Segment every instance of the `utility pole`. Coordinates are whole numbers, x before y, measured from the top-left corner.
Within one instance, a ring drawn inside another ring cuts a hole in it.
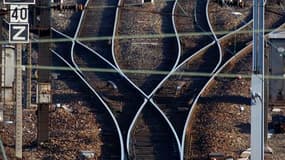
[[[39,144],[48,140],[49,136],[49,107],[51,103],[51,92],[50,75],[50,71],[48,70],[39,70],[38,72],[39,77],[38,82],[38,111],[37,109],[38,117],[38,142]],[[40,39],[49,39],[51,38],[50,33],[50,1],[45,0],[47,1],[41,0],[43,1],[37,1],[37,3],[36,12],[40,14],[39,15],[40,23],[35,26],[37,28],[38,26],[38,31]],[[39,44],[39,56],[38,54],[39,60],[38,59],[39,65],[46,66],[50,66],[51,64],[51,58],[52,58],[49,50],[50,46],[50,42],[42,42],[40,43]]]
[[[266,117],[267,117],[264,105],[264,99],[265,101],[264,94],[264,0],[253,0],[253,39],[253,69],[251,83],[251,101],[252,99],[251,106],[251,160],[264,160],[264,129],[265,125],[267,125],[267,121],[265,121]]]

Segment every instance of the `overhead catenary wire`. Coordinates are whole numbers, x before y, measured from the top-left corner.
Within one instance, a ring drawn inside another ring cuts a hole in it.
[[[44,70],[63,71],[73,71],[70,67],[62,66],[53,66],[33,65],[21,65],[21,67],[27,69],[27,68],[31,69]],[[150,70],[130,69],[122,69],[123,72],[129,74],[143,74],[162,75],[166,75],[170,72],[169,71],[155,70]],[[179,76],[198,77],[212,77],[211,73],[203,72],[196,72],[180,71],[177,71],[171,75],[174,76]],[[114,69],[99,68],[93,67],[80,67],[80,71],[81,70],[85,72],[108,73],[119,73]],[[217,78],[237,78],[238,76],[242,78],[249,79],[251,78],[251,74],[247,74],[237,73],[236,74],[232,73],[221,73],[219,74],[218,74]],[[266,76],[267,79],[285,79],[285,75],[269,75],[271,76]],[[12,67],[16,68],[18,66],[12,66],[6,65],[6,67]]]
[[[129,35],[122,35],[116,36],[116,39],[125,39],[146,38],[164,38],[173,37],[176,35],[174,34],[171,33],[167,34],[157,34]],[[92,41],[109,40],[113,37],[111,36],[95,36],[93,37],[80,37],[76,39],[80,41],[82,42],[87,41]],[[124,72],[138,74],[138,73],[145,74],[166,74],[169,72],[167,71],[162,71],[140,70],[124,70]],[[70,42],[70,39],[64,38],[50,38],[52,39],[31,40],[31,43],[37,43],[56,42]],[[186,32],[184,33],[178,33],[179,37],[188,36],[209,35],[213,34],[210,32]],[[30,66],[34,69],[42,69],[63,70],[68,70],[68,67],[64,67],[56,66],[58,67],[52,66],[54,67],[48,66]],[[207,73],[183,72],[181,73],[177,72],[178,73],[174,73],[174,75],[176,74],[190,76],[208,76],[211,74]],[[114,72],[116,71],[111,69],[91,68],[82,68],[83,71],[107,72]],[[114,5],[109,5],[111,6],[96,6],[85,9],[107,8],[114,7],[119,7]],[[221,34],[226,34],[231,32],[233,31],[228,31],[224,30],[226,31],[217,31],[216,33],[217,35]],[[241,31],[237,34],[251,33],[255,31],[252,30],[243,30],[245,31]],[[220,74],[221,77],[235,77],[235,75],[229,74]],[[282,76],[271,76],[271,77],[280,79],[284,79],[284,77]],[[6,44],[9,42],[7,41],[0,41],[0,44]],[[266,32],[270,32],[274,30],[275,29],[268,29],[264,31]],[[137,5],[139,4],[127,4],[124,6],[128,6]],[[175,1],[173,0],[166,0],[162,2],[169,1]],[[247,77],[247,75],[242,75],[243,77]],[[23,65],[23,67],[29,67],[24,65]],[[187,16],[189,15],[185,15],[183,16]]]
[[[162,38],[175,37],[175,34],[171,33],[167,34],[157,34],[145,35],[147,34],[139,35],[120,35],[116,36],[116,39],[124,39],[143,38]],[[82,41],[81,42],[85,41],[102,40],[109,40],[113,38],[110,36],[97,36],[95,37],[81,37],[76,40],[78,40]],[[32,40],[30,41],[33,43],[37,43],[56,42],[65,42],[70,41],[64,38],[63,39],[55,38],[50,38],[52,39]],[[94,6],[86,8],[87,9],[92,9],[107,8],[122,7],[135,6],[140,4],[141,3],[136,3],[134,4],[125,4],[124,6],[110,5]],[[179,37],[188,36],[209,35],[213,34],[210,32],[185,32],[183,33],[178,33]],[[177,14],[173,15],[169,12],[149,12],[148,10],[148,13],[166,15],[180,17],[178,16],[188,17],[190,16],[186,14],[178,15]],[[227,34],[233,31],[229,30],[224,30],[222,31],[215,31],[216,35],[220,35]],[[254,32],[253,30],[250,30],[246,31],[238,32],[241,34],[246,33],[250,33]],[[139,9],[140,10],[133,9],[129,9],[127,10],[132,10],[140,12],[146,12],[146,11]],[[175,0],[163,0],[165,1],[159,1],[155,3],[166,2],[170,2]],[[0,44],[7,44],[8,40],[4,41],[0,41]],[[265,32],[270,32],[274,30],[275,29],[266,29]],[[283,15],[279,13],[278,15]],[[271,10],[268,11],[271,12]]]
[[[147,34],[127,35],[120,35],[115,37],[115,39],[131,39],[150,38],[168,38],[175,37],[175,34],[171,33],[167,33],[169,34]],[[100,41],[111,40],[112,38],[112,36],[94,36],[90,37],[79,37],[75,39],[82,42],[95,41]],[[39,39],[41,40],[35,39],[31,39],[30,42],[33,43],[40,43],[55,42],[53,43],[60,42],[71,42],[71,40],[67,38],[51,38],[47,39]],[[210,35],[212,33],[208,32],[187,32],[183,33],[179,33],[177,34],[181,37],[192,36],[206,35]],[[214,32],[218,35],[223,35],[229,33],[233,31],[216,31],[218,32]],[[238,34],[252,33],[255,31],[251,30],[246,30],[238,32]],[[7,44],[9,43],[8,40],[2,40],[4,41],[0,41],[0,44]],[[276,30],[272,28],[273,29],[266,29],[265,32],[270,32]],[[280,29],[280,31],[285,31],[285,27],[284,29]]]

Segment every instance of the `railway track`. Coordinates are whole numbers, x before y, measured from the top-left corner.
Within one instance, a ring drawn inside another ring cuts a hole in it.
[[[115,28],[113,42],[113,52],[117,67],[122,70],[126,69],[137,70],[155,70],[170,71],[177,63],[180,52],[179,43],[176,37],[169,38],[165,37],[153,38],[140,38],[135,36],[154,34],[164,34],[175,33],[175,29],[173,23],[172,15],[167,13],[172,13],[174,2],[159,1],[154,4],[147,4],[143,6],[139,5],[132,5],[132,2],[128,1],[120,1],[120,7],[117,12],[117,25]],[[177,140],[173,134],[165,117],[161,116],[161,112],[147,102],[145,102],[137,113],[129,130],[127,142],[127,149],[130,159],[159,159],[179,159],[178,144]],[[160,75],[152,75],[144,73],[132,74],[124,73],[147,97],[164,77]],[[116,36],[124,36],[127,35],[134,35],[134,38],[124,39],[116,39]],[[166,152],[171,154],[171,157],[165,157]],[[141,128],[146,128],[143,132],[137,131]],[[145,135],[141,135],[141,133],[145,133]],[[148,116],[149,114],[155,117]],[[158,146],[162,147],[161,150]]]
[[[183,105],[188,106],[188,110],[193,102],[195,103],[195,97],[199,97],[199,90],[203,89],[203,85],[199,86],[201,87],[193,88],[189,87],[189,84],[185,83],[185,81],[179,82],[175,81],[178,82],[170,89],[169,88],[168,93],[172,90],[172,94],[174,94],[173,92],[175,92],[177,98],[177,95],[181,94],[181,92],[185,92],[189,93],[189,89],[191,89],[196,91],[196,95],[192,97],[186,94],[186,96],[184,95],[184,98],[189,96],[185,103],[185,100]],[[222,37],[218,40],[216,39],[218,38],[214,36],[214,38],[221,43],[223,47],[227,47],[228,47],[228,51],[232,46],[232,44],[227,44],[226,42],[233,39],[233,35],[238,32],[243,32],[239,30],[241,30],[245,28],[250,25],[251,21],[250,21],[243,26],[242,26],[238,29]],[[196,59],[193,57],[198,57],[199,54],[204,53],[206,49],[207,49],[215,43],[211,41],[211,43],[201,49],[197,52],[193,54],[193,56],[188,57],[184,62],[180,63],[180,65],[176,67],[175,71],[181,71],[178,69],[189,61],[194,60]],[[224,48],[223,51],[220,51],[220,56],[221,58],[218,62],[222,64],[225,62],[231,57],[232,57],[234,53],[226,51]],[[184,126],[182,137],[181,148],[182,146],[182,153],[181,157],[185,157],[183,152],[185,144],[184,140],[187,127],[186,129]],[[171,113],[174,115],[177,111],[180,108],[172,107],[170,104],[167,109],[170,110],[169,118],[171,119]],[[188,112],[187,107],[183,108],[182,106],[180,109],[180,113],[188,114]],[[237,47],[241,50],[243,44],[244,47],[246,42],[250,41],[247,39],[245,39],[241,46]],[[212,31],[213,35],[216,35],[215,34],[210,24],[210,30]],[[207,3],[207,5],[205,9],[208,10],[208,6],[209,2],[205,2]],[[242,35],[241,33],[241,37],[245,37],[249,35]],[[187,116],[186,124],[187,124],[189,116]],[[199,78],[195,81],[201,82]],[[176,124],[172,126],[179,127]],[[197,72],[201,72],[202,71],[196,70]],[[215,65],[218,66],[214,69],[218,68],[219,65]],[[165,104],[162,108],[166,106],[166,102]],[[180,132],[178,128],[177,132]],[[190,109],[190,114],[191,112],[192,109]],[[208,19],[207,17],[208,21],[209,23],[209,17]],[[220,49],[221,50],[222,47],[219,47]],[[176,102],[177,102],[175,98],[174,100]],[[212,72],[213,74],[215,70]],[[210,77],[208,77],[209,81]],[[169,83],[168,85],[165,86],[169,86]],[[187,91],[188,86],[189,88]],[[177,92],[179,89],[178,94]],[[218,46],[221,44],[217,45]],[[182,77],[181,75],[180,78]],[[165,98],[166,99],[169,97]],[[166,113],[167,115],[167,110]],[[180,135],[179,133],[177,134]]]
[[[175,138],[171,132],[172,132],[165,121],[162,116],[157,116],[160,114],[150,102],[146,103],[144,107],[139,116],[136,120],[136,124],[133,129],[130,135],[130,139],[129,146],[130,149],[129,158],[134,160],[149,159],[147,160],[157,159],[174,160],[179,159],[179,150],[176,144]]]
[[[146,38],[145,35],[171,34],[175,33],[171,14],[164,14],[167,13],[171,13],[175,1],[158,1],[154,4],[134,5],[130,5],[127,1],[121,0],[118,16],[115,36],[133,36],[126,39],[114,39],[114,58],[117,63],[117,67],[123,70],[130,70],[143,71],[138,73],[125,73],[127,77],[137,85],[142,91],[148,95],[163,78],[163,75],[153,75],[143,72],[145,70],[151,70],[170,71],[176,64],[176,60],[178,56],[178,46],[176,37],[170,37]],[[143,38],[138,37],[143,35]]]
[[[226,5],[222,6],[213,0],[210,0],[209,3],[208,16],[209,14],[210,23],[212,24],[213,30],[217,33],[217,37],[221,38],[221,37],[225,35],[229,32],[233,31],[240,27],[244,25],[252,19],[252,1],[245,1],[246,4],[244,8],[242,8],[235,6],[230,6]]]
[[[87,10],[84,16],[83,22],[80,27],[79,34],[80,37],[84,38],[101,37],[112,37],[113,32],[113,28],[115,21],[116,9],[118,4],[118,0],[111,1],[109,0],[90,0],[88,6],[96,6],[96,8],[92,8]],[[113,64],[114,64],[112,57],[111,46],[111,38],[110,39],[98,40],[86,41],[82,42],[85,44],[95,51],[99,53],[109,61]]]
[[[222,96],[227,94],[221,94],[221,98],[214,98],[210,100],[209,96],[209,103],[204,101],[202,103],[202,98],[205,94],[209,94],[219,86],[215,83],[216,79],[215,77],[222,71],[225,73],[227,73],[241,57],[251,52],[251,47],[247,46],[241,50],[234,56],[227,60],[223,65],[208,81],[201,91],[199,96],[197,96],[191,108],[191,118],[187,125],[186,131],[187,133],[185,141],[186,144],[184,149],[185,155],[184,154],[185,159],[207,159],[207,155],[209,152],[209,150],[205,151],[205,152],[200,149],[210,148],[210,145],[214,146],[218,144],[211,143],[210,136],[206,136],[205,134],[201,134],[198,137],[197,131],[200,131],[204,129],[205,132],[213,128],[204,128],[203,124],[209,124],[217,118],[219,118],[215,116],[211,116],[211,118],[206,118],[204,113],[203,116],[205,118],[198,117],[203,113],[211,110],[212,106],[214,106],[221,101],[226,101],[226,96]],[[249,98],[245,97],[240,97],[241,105],[249,104]],[[211,115],[215,115],[217,112],[217,116],[222,114],[218,114],[219,111],[215,112],[211,113]],[[203,109],[201,108],[209,106],[209,110]],[[217,129],[221,127],[218,127],[223,125],[215,124]],[[219,82],[227,84],[225,79],[224,81]],[[211,91],[210,86],[213,87]],[[237,95],[236,99],[237,101],[238,97]],[[199,123],[193,123],[194,121]],[[235,101],[231,103],[236,103]],[[226,89],[223,90],[226,92]],[[211,120],[209,119],[214,118]],[[219,132],[219,130],[216,131]],[[219,79],[221,78],[216,78]],[[232,101],[234,100],[229,100]]]
[[[133,112],[129,110],[135,109],[136,105],[132,108],[128,106],[132,104],[125,104],[121,93],[123,88],[128,88],[125,83],[121,81],[123,79],[118,74],[108,75],[108,76],[95,72],[85,72],[80,69],[80,67],[93,67],[105,69],[112,68],[112,63],[106,60],[111,57],[111,47],[106,41],[100,42],[90,42],[86,45],[76,40],[77,36],[103,36],[103,34],[112,34],[112,28],[105,28],[104,23],[102,23],[103,19],[113,14],[114,10],[109,10],[109,8],[104,8],[101,10],[95,11],[99,16],[95,24],[90,19],[95,14],[93,10],[83,11],[77,28],[74,36],[70,37],[56,31],[56,33],[73,41],[69,45],[71,49],[70,55],[63,54],[63,56],[54,51],[53,52],[73,70],[85,85],[91,91],[91,95],[96,97],[94,103],[101,107],[101,111],[104,110],[109,117],[103,116],[104,114],[98,118],[101,123],[102,129],[102,134],[101,134],[104,145],[102,147],[102,152],[101,159],[124,159],[124,152],[123,137],[121,127],[118,121],[120,120],[121,124],[128,125],[128,120],[119,114],[122,111],[128,110],[126,117],[133,113]],[[103,5],[109,4],[108,1],[91,1],[87,0],[85,6],[98,4]],[[93,50],[104,50],[102,55]],[[82,30],[81,27],[82,25],[88,27]],[[120,82],[121,86],[114,84]],[[127,97],[127,94],[122,95]],[[127,102],[133,102],[128,100],[127,100]],[[99,21],[100,17],[102,21]]]
[[[181,66],[179,68],[176,72],[177,74],[171,76],[161,87],[159,91],[155,94],[153,98],[156,103],[166,115],[173,124],[178,134],[178,135],[182,135],[183,128],[186,117],[189,110],[189,106],[193,102],[191,102],[198,92],[206,82],[209,77],[205,76],[197,76],[185,75],[184,73],[190,72],[201,73],[206,73],[204,74],[210,73],[215,69],[218,62],[219,61],[217,52],[217,46],[213,46],[206,50],[202,53],[195,56],[192,59]]]
[[[175,14],[179,16],[175,17],[175,22],[177,30],[180,36],[181,46],[181,52],[180,63],[190,56],[195,53],[204,46],[205,46],[210,43],[213,38],[211,38],[210,29],[206,18],[205,11],[205,2],[207,1],[193,1],[184,0],[180,1],[177,1],[177,4],[175,8]],[[196,34],[199,33],[201,34]]]
[[[250,44],[240,50],[236,55],[232,57],[224,63],[224,65],[214,74],[203,88],[195,100],[192,106],[190,113],[190,115],[192,115],[191,121],[189,118],[189,116],[188,115],[189,122],[194,120],[195,118],[195,117],[199,119],[196,114],[196,107],[199,102],[199,98],[201,94],[207,94],[211,85],[212,88],[215,84],[214,83],[215,80],[214,79],[217,75],[217,74],[223,70],[224,71],[230,70],[226,68],[231,68],[232,66],[240,57],[241,56],[245,54],[251,53],[251,50],[252,44]],[[186,152],[185,158],[193,153],[188,152],[193,149],[193,146],[190,145],[192,140],[193,141],[196,141],[191,138],[192,137],[188,135],[186,138],[186,142],[182,141],[185,143],[189,143],[188,144],[186,148],[182,147],[184,148],[184,152]],[[185,134],[186,132],[189,133],[193,131],[190,131],[190,128],[192,128],[192,123],[188,123],[185,129],[184,130]],[[196,155],[196,159],[200,159],[202,158]],[[191,146],[191,150],[187,147]],[[198,142],[201,144],[202,142],[203,141]],[[195,144],[193,143],[194,145],[198,145],[197,143]],[[204,139],[205,137],[201,138]],[[251,22],[252,21],[248,22],[251,23]],[[247,37],[249,37],[248,35]]]
[[[208,11],[209,0],[196,1],[196,8],[184,8],[188,12],[194,12],[195,17],[186,17],[193,21],[184,23],[183,18],[175,20],[177,31],[174,25],[174,13],[180,14],[176,1],[172,2],[161,2],[155,3],[156,8],[148,4],[143,6],[129,5],[130,1],[119,1],[115,13],[113,9],[104,9],[96,11],[100,17],[108,17],[108,23],[115,24],[113,28],[109,26],[99,29],[106,24],[99,17],[97,22],[87,22],[95,13],[83,14],[74,37],[59,34],[72,40],[70,57],[65,58],[55,52],[65,63],[69,65],[91,91],[98,99],[98,103],[107,110],[111,120],[115,125],[116,130],[108,130],[107,135],[118,134],[117,144],[112,144],[110,137],[106,144],[113,147],[106,149],[106,153],[116,150],[113,160],[119,157],[123,159],[128,156],[132,159],[180,159],[184,158],[185,143],[189,143],[186,133],[189,127],[195,104],[203,91],[213,78],[202,75],[194,78],[179,74],[188,71],[211,73],[216,76],[215,71],[223,64],[229,63],[229,59],[234,56],[233,49],[240,50],[246,46],[248,35],[238,35],[245,40],[238,46],[234,46],[232,42],[237,36],[233,34],[238,32],[250,25],[251,20],[237,30],[218,38],[209,22]],[[181,38],[181,49],[176,32],[188,32],[197,30],[211,32],[211,36],[198,36],[194,39],[201,43],[187,44],[188,37]],[[176,33],[176,38],[158,38],[150,39],[144,38],[116,39],[116,36],[132,34],[139,35],[154,33]],[[166,76],[139,75],[124,73],[124,69],[145,69],[170,71]],[[84,43],[76,40],[77,37],[111,35],[113,31],[112,47],[109,40]],[[113,70],[113,73],[98,73],[98,71],[84,71],[85,67]],[[109,2],[102,0],[97,2],[91,1],[90,5],[103,5]],[[155,14],[156,23],[152,24],[146,17],[150,15],[153,19]],[[134,19],[139,19],[137,24],[127,26]],[[163,12],[172,12],[172,16],[165,14],[159,14]],[[142,61],[143,56],[150,58],[146,61]],[[173,103],[170,98],[177,102],[182,100],[182,103]],[[164,153],[172,155],[166,157]],[[146,9],[152,10],[149,14]],[[167,55],[175,51],[175,54]],[[159,61],[153,61],[154,57]],[[158,54],[154,55],[151,50]],[[133,99],[139,100],[134,103]],[[164,52],[169,49],[171,52]],[[141,27],[142,23],[146,26]],[[180,2],[185,4],[188,2]],[[145,66],[147,68],[139,68]]]

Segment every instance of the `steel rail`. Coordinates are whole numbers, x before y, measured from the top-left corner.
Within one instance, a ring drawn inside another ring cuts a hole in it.
[[[210,0],[207,0],[206,9],[206,15],[207,21],[209,25],[211,31],[217,45],[219,50],[219,60],[216,66],[212,72],[212,73],[216,71],[220,65],[221,65],[223,56],[222,49],[220,43],[220,42],[217,37],[214,31],[211,23],[209,17],[209,13],[208,8],[209,10],[209,4]]]
[[[67,61],[55,51],[51,49],[51,52],[61,59],[64,63],[70,67],[78,76],[87,86],[96,96],[103,105],[110,115],[116,127],[116,129],[118,133],[120,143],[121,151],[121,160],[125,160],[124,146],[123,141],[123,137],[121,131],[121,130],[117,121],[115,117],[109,107],[96,91],[85,79],[79,72],[76,68],[75,68]]]
[[[181,150],[180,141],[177,133],[175,129],[170,121],[167,117],[159,107],[153,100],[153,99],[148,100],[154,105],[155,109],[157,109],[166,121],[170,128],[174,134],[176,142],[178,146],[179,152],[183,151]],[[180,158],[181,159],[183,157],[180,157]],[[182,155],[178,155],[180,156]]]
[[[125,153],[124,148],[123,137],[121,131],[121,130],[116,119],[111,111],[109,107],[105,102],[95,90],[94,88],[90,86],[88,82],[82,77],[83,74],[79,67],[76,63],[74,59],[74,50],[75,44],[76,42],[83,46],[93,53],[99,56],[99,55],[102,56],[96,52],[82,43],[81,43],[77,40],[76,40],[78,36],[86,11],[84,10],[81,15],[80,18],[75,34],[71,40],[72,40],[71,53],[71,60],[74,66],[75,66],[75,71],[73,67],[72,68],[74,71],[91,90],[103,104],[111,116],[114,123],[115,123],[117,131],[119,135],[120,144],[121,150],[121,160],[124,160],[125,158]],[[59,33],[67,38],[71,38],[71,37],[59,32],[59,31],[54,30],[58,33]],[[90,0],[86,0],[84,7],[87,7]],[[102,59],[106,61],[110,65],[111,63],[104,58],[103,57],[99,57]],[[81,73],[82,75],[78,74]],[[69,66],[71,65],[69,64],[68,64]],[[66,60],[65,62],[67,62]],[[113,66],[112,64],[111,66]],[[58,57],[58,54],[57,55]]]
[[[232,32],[228,34],[219,39],[218,40],[216,36],[216,40],[210,43],[206,46],[198,51],[192,56],[191,56],[178,65],[178,67],[176,63],[175,65],[168,74],[157,86],[150,95],[143,94],[145,93],[131,81],[121,70],[114,66],[107,60],[99,54],[92,49],[81,42],[73,38],[73,42],[75,46],[75,41],[79,44],[86,48],[98,56],[106,62],[126,79],[137,89],[146,97],[149,99],[160,87],[169,77],[171,75],[181,66],[197,54],[207,49],[211,46],[215,44],[215,42],[218,42],[234,33]],[[131,131],[136,119],[139,115],[139,111],[138,111],[132,123],[132,127],[130,127],[128,131],[127,146],[128,154],[129,152],[129,140],[130,134],[129,132]],[[174,23],[174,14],[172,14],[172,20],[177,40],[179,49],[178,57],[180,57],[180,46],[179,36],[177,33],[176,27]],[[166,116],[165,115],[160,109],[161,108],[157,108],[160,112],[171,128],[172,132],[174,131],[175,138],[176,137],[178,137],[173,127]],[[114,37],[116,28],[114,25],[114,31],[112,41],[112,55],[114,55]],[[179,158],[183,159],[183,154],[184,150],[180,150],[185,146],[183,145],[182,144],[179,148],[180,152],[182,152],[182,157]],[[73,59],[73,61],[74,65],[79,72],[81,72],[81,71],[74,61]],[[115,21],[117,21],[118,17],[118,6],[117,9],[116,17]],[[177,0],[176,0],[172,11],[174,11],[175,5],[176,7]],[[142,109],[146,102],[145,101],[139,110]],[[75,35],[78,35],[79,30],[78,28]],[[63,35],[63,34],[59,32],[54,29],[54,31],[55,31],[60,34]],[[113,56],[115,64],[117,63],[114,57],[115,56]],[[151,102],[155,105],[153,101],[151,98]],[[80,25],[81,25],[82,20],[81,18]],[[67,37],[72,38],[66,35],[64,36]],[[240,28],[235,31],[237,31],[242,28]],[[117,22],[115,22],[116,26]],[[245,25],[242,27],[246,27]],[[179,143],[179,138],[178,141]],[[183,140],[182,143],[184,142]]]
[[[136,122],[140,114],[147,103],[148,101],[149,100],[145,98],[144,101],[140,107],[132,121],[127,133],[126,145],[128,156],[132,155],[131,154],[130,146],[131,140],[131,133]]]
[[[73,37],[72,41],[71,54],[71,58],[73,65],[77,68],[78,68],[77,64],[75,62],[74,58],[74,54],[75,40],[77,39],[82,23],[83,19],[85,15],[86,10],[83,10],[80,17],[79,22],[77,26],[76,31]],[[84,7],[87,7],[88,5],[90,0],[86,0],[85,5],[84,3]],[[81,70],[80,73],[82,73]]]
[[[172,27],[173,27],[177,43],[178,48],[177,57],[175,63],[168,74],[165,77],[153,90],[150,94],[146,96],[147,100],[144,102],[143,103],[136,114],[128,130],[126,146],[127,146],[127,151],[129,155],[131,154],[130,145],[131,139],[130,141],[131,135],[130,137],[131,131],[132,131],[136,121],[148,100],[152,103],[156,110],[160,113],[162,117],[166,122],[170,128],[175,138],[179,152],[179,153],[182,151],[180,145],[180,141],[178,137],[178,135],[174,128],[172,124],[167,117],[163,112],[151,98],[154,93],[158,90],[163,80],[168,78],[172,70],[174,70],[178,64],[180,59],[181,53],[181,45],[175,23],[175,18],[174,14],[177,3],[178,0],[175,0],[175,1],[172,8],[172,14],[171,18],[172,22]],[[125,75],[120,68],[116,60],[115,55],[115,39],[119,14],[119,8],[117,8],[116,14],[115,25],[112,40],[112,53],[113,59],[117,68],[121,71],[121,73]],[[119,0],[118,6],[121,6],[122,2],[122,0]],[[137,85],[137,89],[141,92],[143,92],[142,89],[140,89]],[[130,79],[129,81],[133,83]],[[179,156],[181,155],[180,153]],[[180,159],[182,158],[181,156]]]
[[[212,41],[212,42],[202,48],[189,57],[184,60],[184,61],[179,64],[167,74],[167,75],[158,85],[155,89],[155,91],[151,93],[150,97],[152,97],[155,93],[165,82],[166,81],[167,81],[170,76],[173,75],[174,71],[175,72],[183,65],[188,61],[192,59],[194,57],[203,52],[207,49],[211,47],[211,46],[215,44],[215,41]]]
[[[214,45],[216,43],[218,47],[219,53],[219,60],[215,67],[212,71],[211,74],[213,74],[218,68],[221,65],[222,61],[222,50],[220,44],[220,42],[217,37],[214,31],[210,22],[209,17],[208,11],[209,3],[210,0],[207,0],[205,13],[208,25],[212,34],[214,38],[214,43],[211,45]],[[184,158],[184,140],[185,142],[184,137],[185,128],[184,126],[183,133],[181,143],[181,147],[182,151],[180,153],[181,160],[185,159]],[[191,105],[190,110],[191,112],[192,107]],[[184,124],[188,124],[186,119],[186,123]],[[195,12],[197,10],[196,8]],[[185,60],[184,62],[186,62]],[[199,94],[198,95],[199,97]]]
[[[118,4],[116,8],[116,12],[114,25],[112,39],[112,57],[116,67],[119,70],[117,70],[120,74],[121,75],[133,86],[141,93],[146,97],[148,98],[148,95],[141,89],[131,80],[125,75],[119,66],[117,61],[115,57],[115,40],[117,28],[118,21],[119,17],[119,13],[120,7],[117,7],[122,5],[122,0],[118,0]]]
[[[241,50],[235,55],[228,60],[227,61],[227,62],[222,65],[211,77],[200,91],[198,95],[196,97],[194,101],[188,114],[186,122],[184,127],[182,139],[182,144],[181,149],[182,147],[183,152],[182,156],[184,156],[185,144],[185,140],[187,127],[189,123],[190,119],[191,121],[191,116],[193,113],[195,109],[195,107],[201,95],[212,81],[217,75],[218,74],[222,71],[227,64],[228,64],[235,58],[244,52],[244,50],[246,50],[248,49],[248,45],[247,47],[245,47]]]
[[[179,0],[175,0],[172,10],[172,23],[176,37],[177,42],[178,46],[178,55],[176,61],[174,65],[166,76],[160,82],[153,90],[148,96],[148,99],[150,99],[156,91],[160,88],[162,83],[167,79],[168,79],[172,72],[177,66],[179,62],[181,55],[181,45],[179,35],[176,27],[175,20],[175,11],[178,1]]]
[[[181,63],[174,69],[170,71],[170,72],[160,83],[156,88],[157,88],[155,92],[151,93],[153,94],[149,96],[151,97],[157,91],[168,78],[182,66],[196,56],[197,56],[202,53],[207,49],[208,49],[216,43],[220,43],[220,42],[225,40],[231,36],[232,35],[238,32],[248,26],[252,23],[252,20],[251,20],[244,25],[232,32],[219,38],[219,40],[216,36],[217,39],[213,41],[199,50],[195,53],[186,59]],[[185,127],[184,127],[181,144],[181,154],[180,158],[183,159],[184,155],[184,147],[185,131]],[[214,70],[211,74],[212,74],[218,69],[218,65],[217,64]],[[188,121],[187,119],[185,124],[188,124],[189,119]],[[219,47],[220,49],[218,50],[221,50],[221,47]],[[221,62],[221,57],[220,59],[220,64]],[[208,15],[207,13],[206,15]],[[208,21],[209,23],[209,20]]]
[[[189,112],[184,126],[182,138],[182,145],[181,147],[183,151],[182,154],[182,156],[184,156],[185,144],[186,133],[188,124],[191,119],[191,115],[193,114],[194,110],[195,107],[201,95],[205,90],[211,82],[217,75],[220,72],[226,67],[226,65],[230,63],[231,61],[244,52],[244,50],[246,50],[249,48],[247,47],[252,47],[252,43],[242,49],[236,54],[233,56],[222,65],[210,78],[196,97],[193,103]],[[219,41],[223,40],[227,38],[231,35],[236,33],[237,32],[250,25],[253,21],[253,19],[252,19],[244,25],[232,32],[220,38]],[[265,0],[264,2],[264,6],[266,4],[267,0]]]
[[[125,78],[114,65],[105,58],[102,55],[95,51],[91,48],[85,44],[81,42],[80,41],[75,39],[75,41],[75,42],[88,50],[97,56],[102,60],[107,63],[110,67],[117,71],[121,76]],[[54,28],[50,28],[53,29],[51,30],[59,34],[68,39],[70,39],[71,42],[74,41],[74,39],[71,37],[59,31]],[[75,66],[79,71],[81,74],[82,72],[78,66],[79,65],[75,65]],[[143,95],[145,96],[143,97],[147,97],[148,96],[143,93],[145,92],[139,92]],[[128,81],[131,85],[137,89],[134,85],[135,84],[132,84]]]

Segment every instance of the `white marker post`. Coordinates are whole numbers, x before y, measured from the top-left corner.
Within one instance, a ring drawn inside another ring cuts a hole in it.
[[[16,94],[15,98],[16,118],[16,139],[15,154],[16,158],[21,159],[22,159],[22,131],[23,125],[22,118],[23,120],[22,113],[22,43],[29,43],[29,25],[28,16],[29,18],[28,12],[29,14],[28,5],[31,4],[35,4],[35,0],[3,0],[4,5],[5,4],[10,4],[10,12],[9,35],[9,43],[15,43],[16,45],[16,73],[15,88]]]

